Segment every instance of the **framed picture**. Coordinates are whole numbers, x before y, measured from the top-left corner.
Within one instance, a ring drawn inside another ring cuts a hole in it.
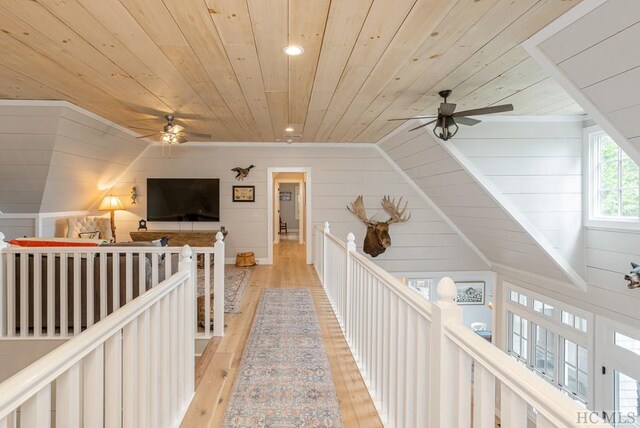
[[[291,201],[292,193],[290,192],[280,192],[279,195],[279,200],[282,201]]]
[[[484,305],[485,301],[485,281],[460,281],[456,283],[457,293],[456,300],[459,305]]]
[[[255,186],[233,186],[232,198],[233,202],[255,202]]]

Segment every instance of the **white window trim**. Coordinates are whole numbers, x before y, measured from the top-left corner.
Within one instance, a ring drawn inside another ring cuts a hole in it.
[[[640,220],[617,218],[601,218],[595,217],[594,212],[597,202],[595,188],[595,178],[593,173],[597,160],[595,144],[591,144],[590,135],[596,133],[605,131],[600,126],[596,125],[583,128],[583,223],[585,227],[592,229],[621,230],[621,231],[632,230],[640,230]]]

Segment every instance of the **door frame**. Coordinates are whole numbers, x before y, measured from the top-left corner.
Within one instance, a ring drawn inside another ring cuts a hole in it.
[[[309,246],[309,240],[312,230],[312,195],[311,188],[312,172],[310,167],[267,167],[267,215],[267,222],[268,226],[267,231],[268,255],[267,264],[273,264],[274,220],[274,192],[273,192],[275,181],[274,175],[277,173],[305,173],[305,191],[304,208],[305,220],[306,254],[306,264],[312,264],[311,244]]]

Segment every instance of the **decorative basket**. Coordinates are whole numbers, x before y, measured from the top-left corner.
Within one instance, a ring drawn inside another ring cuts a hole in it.
[[[254,266],[256,265],[255,256],[253,252],[245,252],[243,253],[238,253],[236,257],[236,267],[245,267]]]

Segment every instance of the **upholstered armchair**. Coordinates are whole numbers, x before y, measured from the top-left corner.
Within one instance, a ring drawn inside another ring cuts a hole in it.
[[[67,219],[68,230],[67,231],[67,237],[71,238],[90,237],[88,236],[80,236],[81,232],[83,234],[94,232],[99,232],[99,237],[96,239],[103,239],[109,241],[113,240],[111,225],[111,222],[109,218],[93,216],[87,216],[85,217],[72,217]]]

